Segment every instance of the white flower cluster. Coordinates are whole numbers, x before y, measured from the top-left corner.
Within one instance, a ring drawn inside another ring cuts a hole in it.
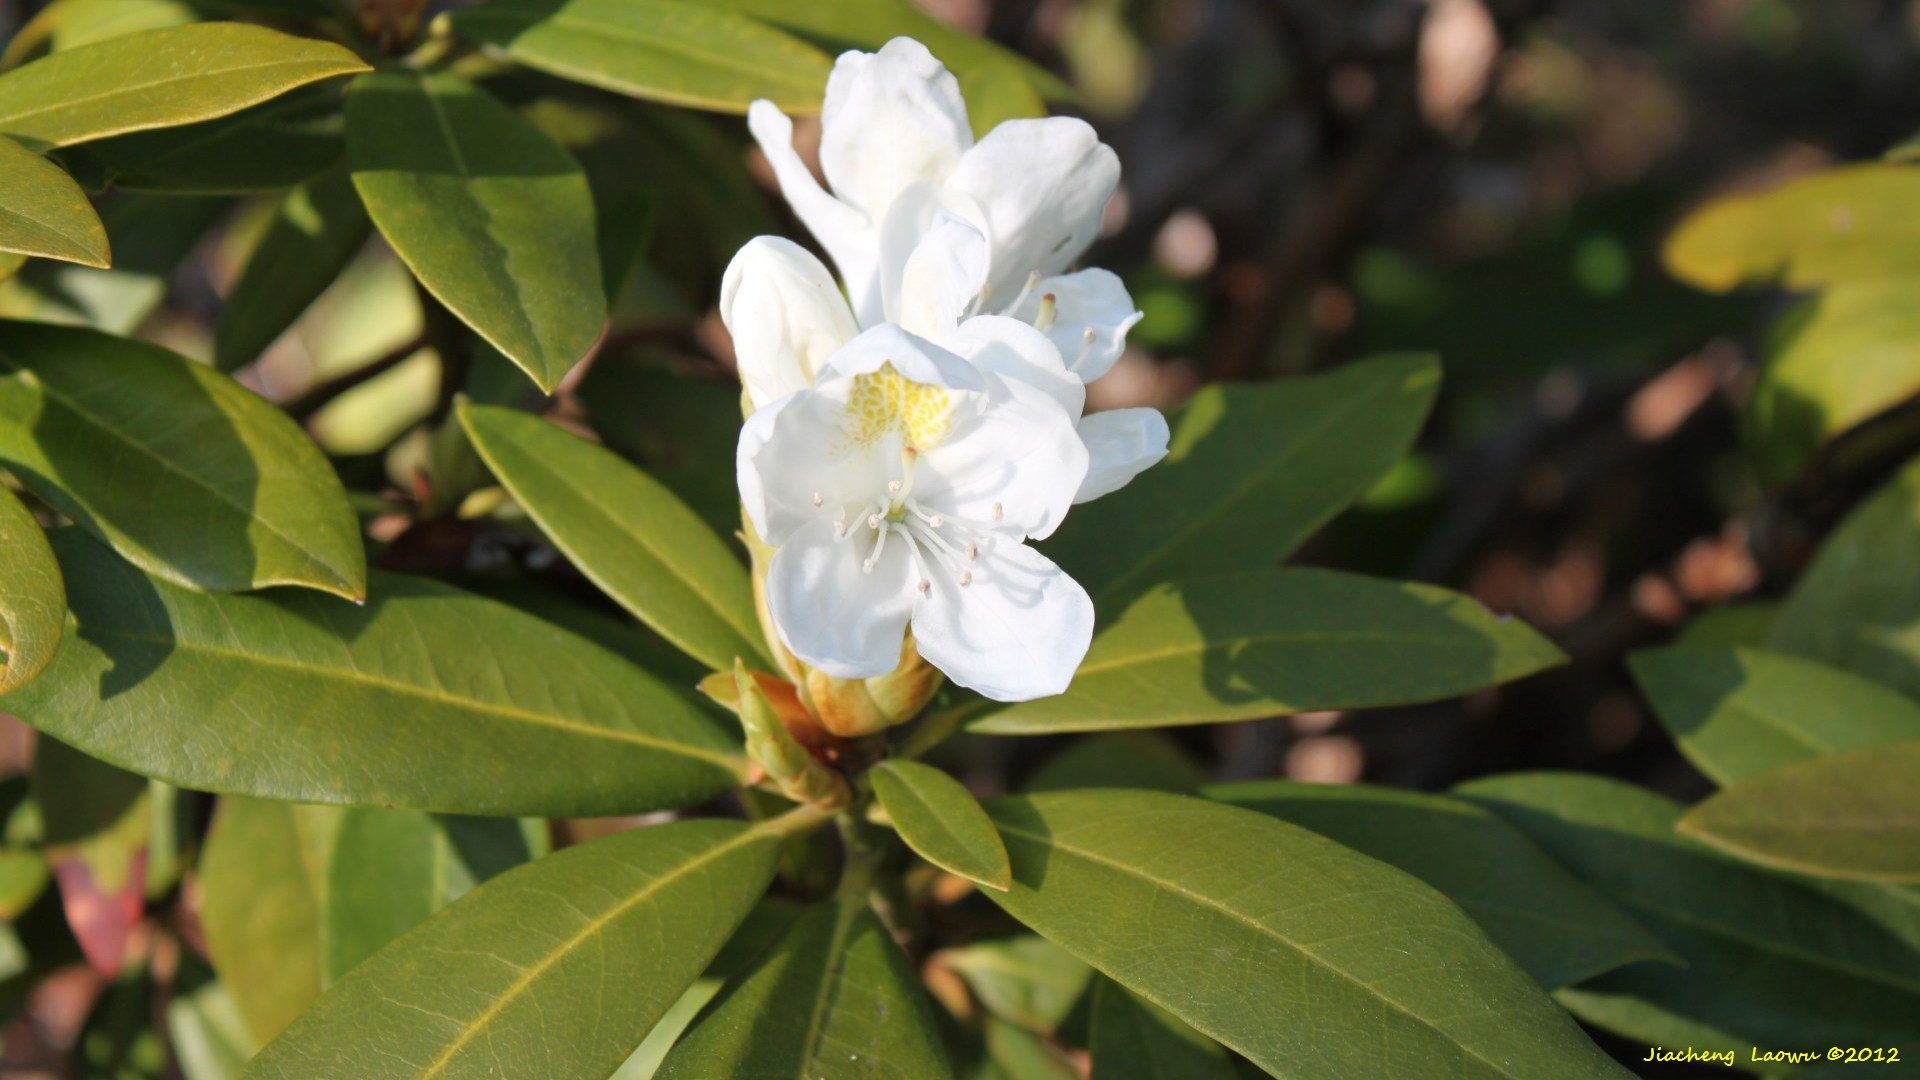
[[[1120,175],[1116,155],[1079,119],[1008,120],[975,143],[955,78],[919,42],[901,37],[874,53],[844,53],[829,78],[822,116],[821,165],[831,191],[822,189],[792,147],[792,122],[767,100],[754,103],[748,120],[792,208],[837,265],[846,296],[819,260],[786,239],[759,236],[738,253],[724,276],[720,312],[733,338],[750,410],[736,456],[740,494],[753,529],[776,550],[767,574],[767,605],[782,641],[798,659],[835,678],[872,678],[894,670],[909,626],[921,656],[956,682],[997,700],[1026,700],[1064,691],[1090,644],[1094,609],[1084,589],[1025,541],[1051,535],[1072,505],[1116,490],[1166,454],[1168,427],[1158,411],[1143,408],[1084,415],[1085,386],[1112,368],[1139,313],[1118,277],[1099,269],[1064,272],[1091,242]]]

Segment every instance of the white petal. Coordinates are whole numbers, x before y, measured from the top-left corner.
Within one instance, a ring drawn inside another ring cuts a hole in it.
[[[822,114],[821,165],[830,186],[840,199],[864,212],[870,222],[878,224],[901,191],[916,181],[944,179],[973,141],[958,82],[922,44],[910,38],[894,38],[876,53],[848,52],[840,55],[828,80]]]
[[[964,321],[952,332],[949,342],[955,352],[981,370],[1026,383],[1042,391],[1059,403],[1071,418],[1077,419],[1085,407],[1085,388],[1080,379],[1070,372],[1054,342],[1026,322],[1004,316],[978,316]]]
[[[879,221],[825,191],[792,147],[792,121],[769,101],[763,99],[752,102],[748,114],[748,127],[769,162],[784,196],[796,215],[820,243],[837,267],[858,313],[869,300],[877,311],[879,301],[876,274]]]
[[[861,526],[848,538],[837,537],[831,523],[822,518],[797,531],[776,552],[768,572],[768,607],[782,642],[801,660],[837,678],[866,678],[887,674],[897,666],[914,596],[915,563],[905,541],[899,536],[890,536],[872,573],[861,566],[871,551],[871,531]]]
[[[936,341],[945,341],[978,297],[987,277],[988,249],[986,236],[970,222],[948,211],[938,210],[904,264],[896,295],[888,301],[888,318],[916,335]]]
[[[728,266],[722,282],[719,312],[733,339],[741,379],[755,408],[763,407],[775,399],[812,386],[816,372],[833,352],[857,334],[852,316],[828,270],[810,253],[785,238],[761,235],[743,246]]]
[[[831,521],[873,499],[884,487],[899,459],[898,445],[875,445],[853,453],[846,452],[843,419],[844,399],[830,391],[805,391],[780,398],[754,413],[743,426],[736,452],[736,478],[744,510],[759,536],[774,547],[785,543],[790,535],[817,520]]]
[[[979,373],[963,359],[950,351],[889,323],[882,323],[860,334],[833,354],[816,377],[816,384],[823,387],[831,379],[838,380],[878,371],[884,364],[892,364],[900,374],[911,381],[956,390],[976,391],[984,387]]]
[[[1078,430],[1090,453],[1090,470],[1073,502],[1086,502],[1124,487],[1137,475],[1165,457],[1168,451],[1169,429],[1165,418],[1158,410],[1150,408],[1130,408],[1097,413],[1080,419]]]
[[[971,197],[981,207],[992,246],[990,296],[1010,302],[1034,270],[1047,277],[1067,268],[1097,236],[1103,208],[1117,186],[1120,170],[1117,158],[1086,123],[1071,117],[1006,121],[995,128],[963,156],[947,185]]]
[[[1067,512],[1086,475],[1089,456],[1069,416],[1051,397],[1024,382],[986,374],[987,394],[966,396],[954,410],[951,434],[941,443],[922,451],[915,496],[923,505],[984,524],[1011,538],[1043,538],[1052,533]]]
[[[914,600],[912,626],[919,653],[956,683],[998,701],[1023,701],[1064,692],[1089,647],[1094,621],[1093,605],[1086,591],[1055,564],[1029,547],[1008,543],[972,563],[972,580],[964,587],[949,573],[930,577],[932,596]]]
[[[1107,373],[1123,353],[1128,331],[1142,318],[1120,277],[1098,268],[1041,279],[1027,294],[1017,308],[1005,313],[1030,324],[1037,318],[1044,295],[1055,297],[1055,318],[1047,333],[1061,353],[1069,369],[1085,383],[1090,383]]]

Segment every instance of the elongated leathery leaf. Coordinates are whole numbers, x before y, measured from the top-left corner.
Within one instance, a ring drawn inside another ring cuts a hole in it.
[[[56,147],[133,131],[191,123],[228,114],[317,80],[368,70],[354,54],[337,44],[294,37],[264,27],[217,21],[146,30],[55,53],[0,76],[0,131],[33,149]]]
[[[64,584],[57,562],[37,521],[12,493],[0,487],[0,695],[33,681],[51,662],[65,632],[66,601]]]
[[[1436,587],[1313,569],[1286,569],[1206,577],[1162,586],[1138,600],[1099,633],[1065,694],[997,709],[970,723],[971,730],[1008,734],[1152,727],[1232,720],[1310,710],[1396,704],[1442,698],[1525,676],[1562,660],[1559,650],[1522,622],[1496,617],[1472,599]]]
[[[1249,811],[1163,793],[1097,790],[996,799],[986,805],[1007,843],[1016,879],[1012,892],[986,894],[1022,921],[1129,988],[1279,1077],[1315,1080],[1350,1077],[1619,1077],[1627,1075],[1583,1036],[1569,1018],[1451,902],[1408,875],[1303,830]]]
[[[1678,830],[1749,861],[1814,875],[1871,881],[1920,883],[1920,738],[1862,749],[1796,764],[1738,783],[1694,807],[1678,824]]]
[[[1212,386],[1201,391],[1173,418],[1169,456],[1119,492],[1075,508],[1044,549],[1101,603],[1122,600],[1167,580],[1273,566],[1292,552],[1319,527],[1367,491],[1403,455],[1422,426],[1439,386],[1439,366],[1431,357],[1376,358],[1324,375],[1257,386]]]
[[[1639,960],[1675,960],[1658,939],[1569,873],[1518,830],[1484,808],[1464,800],[1366,785],[1327,785],[1279,780],[1207,786],[1204,797],[1274,816],[1317,833],[1421,878],[1456,902],[1543,987],[1554,989]]]
[[[628,831],[538,860],[484,884],[355,969],[247,1066],[245,1080],[493,1080],[521,1076],[553,1080],[602,1080],[614,1071],[719,950],[773,879],[781,836],[775,827],[699,819]]]
[[[387,70],[356,78],[347,95],[347,154],[354,182],[376,226],[428,291],[550,392],[593,344],[606,318],[592,198],[585,175],[571,155],[518,114],[453,74]]]
[[[964,786],[940,770],[917,762],[901,760],[882,763],[870,771],[875,793],[900,836],[920,855],[946,870],[986,886],[1004,891],[1011,881],[1005,848],[987,816]]]
[[[742,564],[698,517],[660,484],[613,453],[528,414],[498,407],[466,406],[459,417],[488,466],[555,543],[603,590],[659,633],[713,669],[730,670],[736,657],[764,661],[750,581]]]
[[[11,139],[0,137],[0,251],[54,258],[104,269],[110,263],[107,232],[78,184],[60,168]]]
[[[0,321],[0,431],[0,457],[32,491],[152,573],[201,589],[242,590],[271,585],[301,585],[356,599],[365,591],[365,557],[357,522],[335,474],[309,438],[281,412],[228,378],[159,347],[86,329]]]
[[[562,816],[622,813],[699,802],[736,783],[746,768],[733,739],[691,702],[611,653],[533,616],[428,580],[378,575],[365,607],[310,593],[233,596],[193,592],[143,575],[72,529],[53,544],[67,578],[76,633],[38,681],[0,700],[0,706],[101,759],[191,788],[299,801],[410,807],[472,814]]]
[[[817,110],[831,63],[827,55],[805,42],[754,19],[707,4],[682,0],[490,0],[457,13],[455,23],[458,30],[504,49],[510,57],[526,66],[623,94],[683,105],[743,112],[754,99],[766,98],[789,110]]]
[[[868,905],[864,889],[812,907],[750,971],[726,989],[663,1060],[660,1080],[730,1080],[747,1077],[833,1077],[848,1080],[941,1080],[951,1075],[928,1002],[912,967]]]

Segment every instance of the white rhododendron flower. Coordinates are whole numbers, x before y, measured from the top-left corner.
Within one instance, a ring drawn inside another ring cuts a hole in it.
[[[1005,377],[1024,381],[1054,398],[1077,425],[1092,462],[1076,503],[1115,491],[1167,454],[1168,430],[1164,416],[1152,408],[1122,409],[1083,417],[1086,383],[1111,368],[1112,360],[1091,347],[1092,328],[1069,340],[1070,357],[1060,349],[1058,297],[1046,293],[1017,297],[1016,310],[1031,310],[1027,318],[976,313],[985,277],[986,239],[971,223],[942,210],[903,261],[891,322]],[[852,315],[820,261],[790,241],[761,236],[747,244],[728,267],[722,286],[720,312],[734,338],[738,366],[753,407],[762,408],[783,395],[810,387],[827,354],[854,335]],[[1104,278],[1124,301],[1125,289],[1106,271],[1086,270],[1059,280],[1089,292],[1102,291]],[[1131,316],[1115,323],[1109,332],[1122,344]]]
[[[746,514],[761,538],[776,549],[766,576],[767,607],[784,645],[808,664],[838,679],[872,678],[895,670],[909,626],[921,656],[956,682],[997,700],[1020,701],[1062,692],[1084,656],[1094,627],[1091,599],[1064,571],[1024,542],[1048,536],[1066,514],[1088,471],[1088,453],[1066,409],[1030,383],[996,373],[980,356],[1009,346],[985,334],[966,357],[884,323],[853,338],[813,372],[814,385],[777,398],[748,417],[737,451],[738,482]],[[1040,339],[1030,326],[1004,321]]]

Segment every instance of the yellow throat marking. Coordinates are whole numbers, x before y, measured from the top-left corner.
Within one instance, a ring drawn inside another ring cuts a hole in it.
[[[938,444],[949,434],[951,401],[946,389],[912,381],[900,374],[890,362],[875,372],[857,376],[847,404],[844,423],[850,439],[860,448],[870,447],[888,433],[898,432],[908,447],[925,448]]]

